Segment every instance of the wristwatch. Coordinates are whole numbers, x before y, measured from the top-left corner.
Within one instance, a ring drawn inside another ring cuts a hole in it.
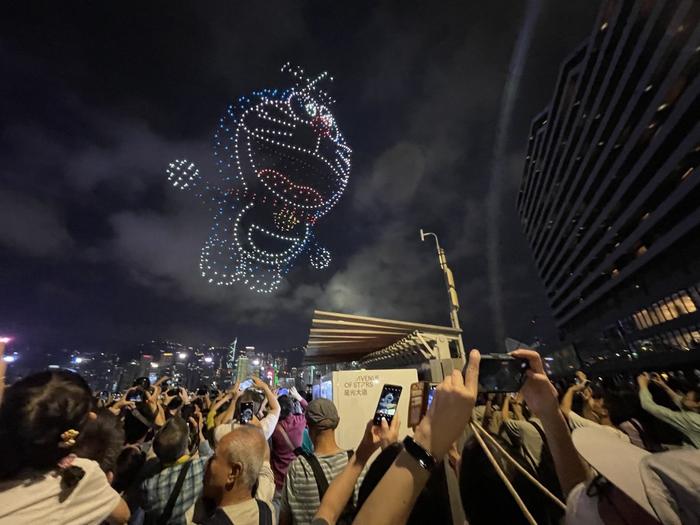
[[[428,471],[432,471],[437,464],[436,459],[426,450],[420,445],[414,441],[412,437],[406,436],[403,441],[404,448],[418,463],[422,468]]]

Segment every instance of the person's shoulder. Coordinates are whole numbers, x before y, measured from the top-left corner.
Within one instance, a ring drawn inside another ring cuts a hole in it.
[[[79,457],[75,457],[71,465],[82,468],[86,473],[90,473],[101,470],[99,464],[95,461],[90,459]]]

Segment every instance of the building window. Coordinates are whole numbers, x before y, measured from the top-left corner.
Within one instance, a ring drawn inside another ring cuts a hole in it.
[[[680,300],[688,313],[693,313],[697,311],[697,303],[690,297],[686,291],[682,291],[679,295]]]

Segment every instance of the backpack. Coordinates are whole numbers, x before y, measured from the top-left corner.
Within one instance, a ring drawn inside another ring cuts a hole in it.
[[[204,520],[203,525],[235,525],[222,508],[217,508],[213,515],[205,521]],[[272,512],[269,506],[265,503],[256,499],[259,513],[259,525],[273,525]]]
[[[321,501],[327,490],[329,485],[328,481],[317,457],[313,454],[309,454],[302,451],[299,455],[305,459],[309,463],[315,479],[319,496],[319,501]],[[336,522],[337,525],[352,525],[356,511],[353,502],[353,498],[351,497]],[[347,450],[348,462],[353,454],[352,450]]]

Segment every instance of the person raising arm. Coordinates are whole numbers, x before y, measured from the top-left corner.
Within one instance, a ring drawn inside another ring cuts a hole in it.
[[[398,441],[398,437],[400,425],[399,417],[395,415],[390,426],[383,417],[379,425],[374,425],[373,420],[368,421],[363,437],[354,454],[349,460],[344,470],[333,480],[323,498],[320,506],[313,520],[311,525],[334,525],[340,516],[351,497],[357,481],[369,459],[378,448],[384,449],[388,446]]]
[[[468,365],[464,376],[456,369],[437,387],[431,407],[416,429],[414,438],[405,438],[405,448],[399,455],[362,507],[354,520],[353,524],[392,525],[405,523],[418,496],[427,482],[434,467],[448,452],[453,444],[464,431],[471,417],[477,395],[480,355],[477,350],[472,350],[469,355]]]
[[[554,462],[557,475],[564,495],[568,494],[575,486],[586,479],[586,470],[575,448],[566,422],[558,404],[556,390],[546,375],[540,355],[535,351],[519,349],[510,354],[514,357],[528,361],[529,367],[526,373],[527,378],[521,390],[528,407],[541,421]]]

